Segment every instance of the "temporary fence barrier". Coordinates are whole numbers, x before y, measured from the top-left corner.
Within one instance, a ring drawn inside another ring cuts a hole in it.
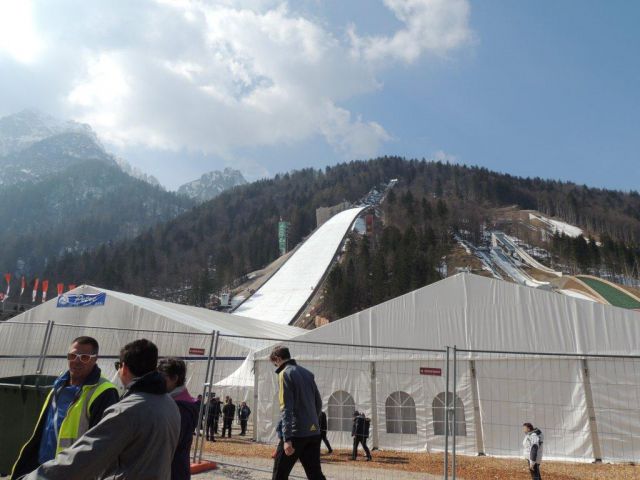
[[[523,422],[531,422],[544,433],[544,459],[565,461],[568,473],[577,462],[637,462],[640,457],[640,357],[628,356],[470,350],[447,347],[440,350],[389,347],[240,336],[221,333],[168,332],[48,323],[4,322],[0,323],[0,377],[37,374],[57,375],[67,369],[66,353],[73,338],[90,335],[100,342],[99,364],[104,376],[120,384],[113,364],[125,344],[143,337],[157,344],[161,357],[172,356],[184,359],[188,368],[187,385],[193,395],[203,395],[192,450],[193,462],[210,459],[227,468],[248,470],[256,479],[270,471],[272,460],[268,457],[277,442],[276,428],[280,412],[278,397],[279,382],[268,356],[275,345],[286,345],[297,362],[314,373],[327,419],[326,443],[323,448],[323,467],[328,478],[361,478],[364,467],[368,479],[389,478],[389,469],[400,464],[419,462],[425,454],[435,459],[414,478],[457,478],[462,457],[483,456],[522,458]],[[222,418],[214,419],[208,406],[214,396],[220,398],[230,397],[237,408],[244,401],[251,411],[246,427],[234,416],[231,441],[210,443],[206,429],[218,420],[218,436],[225,424]],[[353,411],[362,411],[370,424],[367,442],[375,461],[365,464],[362,447],[358,445],[358,462],[351,463]],[[298,467],[293,474],[305,478]],[[334,453],[327,455],[329,444]],[[437,471],[432,467],[440,461]]]

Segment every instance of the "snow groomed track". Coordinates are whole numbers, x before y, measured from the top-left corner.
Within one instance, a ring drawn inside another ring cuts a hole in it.
[[[365,207],[359,207],[340,212],[318,228],[298,249],[284,265],[259,289],[233,312],[235,314],[286,325],[291,323],[307,303],[318,287],[326,272],[331,266],[334,258],[344,239],[356,219]]]

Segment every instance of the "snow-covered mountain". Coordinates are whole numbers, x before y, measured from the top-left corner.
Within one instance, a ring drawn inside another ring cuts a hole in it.
[[[69,132],[84,134],[94,137],[97,143],[97,138],[89,125],[79,123],[72,121],[63,121],[35,110],[26,109],[18,113],[0,118],[0,157],[15,153],[47,138]]]
[[[178,188],[177,193],[185,195],[199,202],[205,202],[215,197],[224,191],[233,187],[247,183],[241,172],[227,167],[222,171],[214,171],[203,174],[199,179],[186,183]]]
[[[98,160],[110,165],[116,166],[126,174],[155,186],[159,186],[157,179],[132,166],[126,161],[107,152],[90,126],[72,121],[64,121],[34,110],[24,110],[15,114],[0,118],[0,185],[7,186],[42,181],[72,166],[78,166],[84,162]]]

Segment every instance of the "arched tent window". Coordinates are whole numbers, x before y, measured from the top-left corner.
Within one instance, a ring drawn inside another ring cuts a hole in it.
[[[440,392],[434,399],[432,405],[434,433],[436,435],[445,435],[445,392]],[[456,431],[455,430],[457,436],[466,436],[466,422],[464,409],[464,405],[460,397],[456,395],[455,401]],[[449,435],[453,435],[453,415],[450,416]],[[449,406],[453,406],[453,394],[449,391],[448,396]]]
[[[395,391],[387,398],[385,406],[386,422],[386,432],[392,434],[417,434],[416,409],[414,400],[408,393],[400,391]]]
[[[337,391],[331,395],[328,402],[327,423],[328,423],[327,427],[329,431],[344,431],[351,432],[353,420],[353,413],[355,410],[355,403],[353,398],[347,391]]]

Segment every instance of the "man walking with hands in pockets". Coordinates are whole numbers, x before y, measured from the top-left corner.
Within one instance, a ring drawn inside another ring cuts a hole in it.
[[[299,459],[305,471],[307,478],[311,480],[325,480],[320,463],[320,448],[321,436],[319,416],[322,410],[322,400],[315,382],[314,375],[308,370],[300,366],[292,359],[288,347],[275,347],[270,356],[270,360],[276,368],[276,373],[278,377],[279,390],[278,395],[280,404],[283,440],[278,446],[274,461],[272,480],[287,480],[295,462]]]

